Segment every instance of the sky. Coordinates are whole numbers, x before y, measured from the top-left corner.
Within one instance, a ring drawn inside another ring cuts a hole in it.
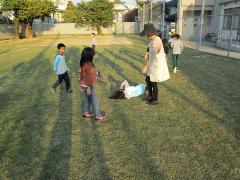
[[[123,0],[121,1],[126,2],[127,5],[135,5],[135,2],[137,1],[133,0]],[[78,3],[82,1],[81,0],[73,0],[74,3]]]
[[[126,2],[126,5],[131,5],[135,6],[136,4],[136,0],[123,0],[121,1]],[[78,3],[82,1],[81,0],[73,0],[74,3]],[[165,0],[166,2],[171,0]]]

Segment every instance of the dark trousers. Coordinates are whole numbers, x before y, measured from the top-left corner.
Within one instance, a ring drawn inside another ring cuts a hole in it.
[[[92,47],[95,51],[96,48],[96,45],[92,45]]]
[[[64,79],[66,86],[66,90],[69,90],[70,88],[70,79],[68,75],[67,71],[63,74],[58,75],[58,79],[52,87],[52,88],[56,89],[62,82]]]
[[[173,54],[172,57],[173,68],[178,68],[178,66],[179,54]]]
[[[152,100],[157,101],[158,101],[158,87],[157,82],[152,82],[150,81],[150,77],[148,76],[147,75],[146,80],[147,86],[149,94],[149,96]]]

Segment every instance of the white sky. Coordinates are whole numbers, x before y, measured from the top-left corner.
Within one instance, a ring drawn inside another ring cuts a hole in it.
[[[125,4],[135,5],[136,1],[134,0],[122,0],[122,1],[127,3]],[[74,3],[78,3],[82,1],[80,0],[73,0]]]
[[[121,1],[126,2],[127,5],[134,5],[135,7],[136,1],[134,0],[123,0]],[[74,3],[78,3],[82,1],[81,0],[73,0]],[[167,3],[167,1],[171,1],[169,0],[165,0]],[[164,1],[164,0],[160,0],[163,1]],[[84,1],[85,0],[83,0],[83,1]]]

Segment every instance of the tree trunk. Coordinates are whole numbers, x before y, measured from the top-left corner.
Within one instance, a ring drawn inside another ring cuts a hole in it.
[[[19,26],[20,22],[19,24],[19,18],[16,17],[15,22],[15,39],[19,40],[17,39],[21,38],[19,36]]]
[[[102,35],[103,33],[101,27],[102,26],[97,26],[97,29],[98,35]]]
[[[32,25],[29,23],[28,23],[25,30],[25,37],[28,38],[28,39],[33,37],[32,34]]]

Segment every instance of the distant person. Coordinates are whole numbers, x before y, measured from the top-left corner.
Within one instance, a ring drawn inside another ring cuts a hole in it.
[[[140,36],[146,36],[148,37],[150,41],[149,46],[148,60],[147,65],[146,78],[147,88],[149,92],[148,103],[148,104],[153,105],[157,105],[159,104],[158,99],[158,82],[162,82],[168,80],[170,77],[166,60],[166,57],[161,39],[160,39],[158,31],[155,29],[153,24],[146,24],[144,25],[144,29],[140,34]]]
[[[57,45],[58,53],[56,56],[55,61],[54,67],[54,71],[57,73],[58,79],[55,83],[50,89],[52,92],[56,92],[56,89],[62,82],[64,79],[66,86],[66,92],[68,93],[72,93],[70,82],[70,79],[68,73],[68,68],[65,61],[65,55],[64,57],[65,49],[65,45],[62,43],[61,43]]]
[[[129,99],[133,97],[137,97],[143,95],[145,91],[145,87],[147,87],[143,84],[139,84],[136,86],[130,86],[127,80],[124,80],[121,84],[120,88],[119,89],[115,94],[114,92],[114,95],[109,98],[112,99]]]
[[[174,38],[172,34],[171,34],[169,39],[168,42],[171,46],[172,41],[173,43]]]
[[[174,39],[172,43],[171,44],[172,50],[173,48],[172,52],[172,56],[173,70],[175,74],[178,70],[178,65],[179,57],[183,50],[183,44],[181,40],[180,41],[180,36],[179,34],[175,34],[174,37]]]
[[[91,42],[91,46],[95,51],[97,43],[96,37],[96,34],[94,33],[92,33],[91,35],[92,37]]]
[[[170,49],[167,39],[163,39],[162,41],[164,49],[164,51],[166,55],[169,54],[169,49]]]
[[[80,81],[80,87],[83,93],[84,98],[83,105],[83,117],[86,118],[95,118],[96,121],[102,122],[107,121],[108,117],[102,114],[101,114],[98,100],[96,94],[94,86],[96,79],[97,74],[96,71],[93,61],[93,59],[95,55],[95,50],[90,47],[86,47],[82,52],[80,63],[81,70]],[[91,105],[93,109],[93,113],[90,112],[90,109]]]

